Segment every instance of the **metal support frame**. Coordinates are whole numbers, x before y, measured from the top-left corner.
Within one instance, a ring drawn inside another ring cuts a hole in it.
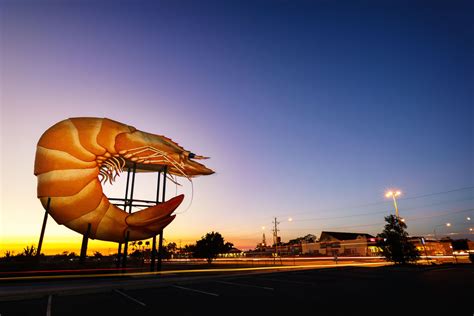
[[[49,213],[51,199],[52,198],[48,197],[47,204],[46,208],[42,225],[42,227],[39,240],[37,249],[36,256],[38,259],[40,258],[43,241],[46,227],[48,217]]]
[[[157,184],[156,197],[155,201],[133,199],[136,169],[136,165],[134,162],[133,166],[128,168],[125,198],[123,199],[108,198],[112,201],[124,201],[124,204],[115,204],[123,206],[124,211],[132,214],[132,207],[149,207],[164,202],[166,197],[167,166],[164,166],[162,171],[157,171]],[[158,249],[157,251],[157,243],[156,236],[153,236],[150,263],[150,271],[161,270],[163,250],[162,252],[163,242],[163,231],[159,232]],[[129,233],[128,231],[124,242],[123,253],[122,250],[122,243],[119,243],[117,261],[117,266],[125,269],[127,261]],[[163,185],[161,185],[161,173],[163,172]],[[161,196],[161,202],[160,199],[160,194]]]
[[[84,264],[87,254],[88,240],[90,235],[91,227],[91,223],[88,223],[87,225],[87,229],[86,234],[83,235],[82,245],[81,246],[80,259],[80,263],[83,264]]]
[[[160,231],[159,238],[158,257],[157,271],[161,271],[162,269],[162,259],[163,253],[162,249],[163,243],[163,230]],[[164,167],[163,176],[163,183],[162,198],[162,202],[166,201],[165,200],[166,190],[167,168],[167,166]]]
[[[163,231],[162,229],[159,235],[159,243],[158,258],[157,271],[161,271],[162,269],[162,259],[163,253],[162,249],[163,243]]]
[[[123,255],[122,262],[122,268],[125,268],[127,263],[127,255],[128,247],[129,231],[126,232],[126,237],[125,239]]]
[[[133,163],[132,176],[131,186],[130,191],[130,198],[128,201],[128,188],[129,178],[130,168],[128,168],[126,195],[124,204],[125,206],[123,211],[127,211],[127,205],[128,207],[128,213],[132,213],[133,200],[134,190],[135,181],[136,169],[136,163]],[[130,231],[127,231],[124,243],[125,243],[122,261],[122,267],[125,268],[127,263],[128,250],[129,232]]]
[[[122,244],[123,243],[118,243],[117,259],[116,264],[117,268],[120,267],[121,258]]]
[[[153,236],[152,241],[151,259],[150,262],[150,271],[153,272],[155,271],[155,265],[157,252],[156,249],[156,236]],[[157,181],[156,203],[156,204],[160,203],[159,199],[160,191],[160,184],[161,172],[158,172]]]
[[[147,207],[161,203],[165,201],[166,193],[167,165],[163,166],[163,171],[158,171],[156,201],[140,200],[134,200],[133,197],[134,193],[135,177],[137,166],[134,162],[132,167],[128,167],[127,174],[125,199],[109,198],[112,201],[124,201],[123,205],[121,204],[115,204],[119,206],[122,205],[125,212],[132,213],[132,207]],[[162,260],[163,234],[163,230],[159,233],[158,252],[156,249],[156,236],[153,237],[150,270],[155,271],[155,263],[157,258],[157,270],[160,271],[162,267]],[[129,231],[127,231],[124,243],[118,243],[117,260],[117,267],[126,267],[129,235]],[[36,255],[39,259],[41,252],[46,226],[52,198],[48,197],[47,204],[45,212]],[[87,230],[83,237],[81,248],[80,262],[83,263],[87,255],[87,248],[91,230],[91,225],[89,222],[88,225]],[[163,185],[160,193],[161,173],[163,172]],[[159,200],[160,194],[161,192],[161,202]],[[132,176],[130,182],[130,174]],[[123,244],[123,253],[122,250],[122,245]]]

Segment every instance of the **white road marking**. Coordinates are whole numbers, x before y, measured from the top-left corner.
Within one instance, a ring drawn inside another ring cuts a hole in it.
[[[52,295],[49,295],[48,297],[47,308],[46,312],[46,316],[51,316],[51,312],[52,300]]]
[[[138,304],[145,307],[146,305],[146,304],[134,298],[119,290],[116,289],[113,291],[121,295]]]
[[[299,281],[285,280],[281,279],[267,278],[259,278],[263,280],[264,280],[280,282],[294,284],[306,285],[310,285],[314,286],[316,285],[315,283]]]
[[[171,286],[179,289],[191,291],[203,294],[214,296],[219,296],[219,294],[203,291],[191,288],[179,286],[177,285],[173,285]]]
[[[242,283],[238,283],[225,281],[215,281],[215,282],[224,284],[240,286],[246,287],[250,287],[263,289],[268,290],[274,290],[274,288],[259,286],[247,284]]]

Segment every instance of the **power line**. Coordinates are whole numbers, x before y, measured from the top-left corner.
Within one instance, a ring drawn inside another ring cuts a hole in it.
[[[446,212],[442,214],[438,214],[426,216],[424,216],[416,218],[406,218],[408,222],[418,221],[419,220],[432,218],[444,216],[449,215],[474,211],[474,207],[469,209],[465,209],[451,212]],[[335,229],[358,227],[369,227],[373,226],[382,225],[385,223],[383,222],[377,222],[379,223],[365,224],[360,225],[342,226],[335,226],[325,227],[322,229]],[[287,228],[284,230],[318,230],[322,228],[320,227],[318,228]]]
[[[474,189],[474,186],[470,186],[468,187],[464,187],[443,191],[432,193],[430,193],[414,196],[402,198],[399,198],[398,201],[412,200],[417,199],[433,196],[445,194],[462,191]],[[328,212],[340,210],[354,209],[357,208],[366,207],[391,203],[390,201],[381,201],[370,203],[351,206],[340,207],[321,210],[318,212]],[[313,211],[304,212],[294,213],[290,215],[288,214],[279,216],[291,216],[304,214],[313,213]]]
[[[320,220],[337,219],[346,218],[369,215],[382,214],[390,212],[390,210],[385,210],[387,211],[382,211],[362,213],[347,215],[336,216],[315,218],[305,219],[300,219],[292,220],[297,222],[312,221]],[[430,193],[409,197],[397,199],[400,200],[410,200],[439,195],[462,191],[474,189],[474,186],[470,186],[468,187],[464,187],[443,191],[432,193]],[[469,198],[465,199],[461,199],[457,200],[445,201],[440,202],[431,204],[425,204],[418,207],[412,208],[404,208],[403,212],[419,209],[423,207],[437,205],[454,202],[469,200],[473,200],[474,198]],[[388,201],[381,201],[377,202],[356,206],[351,207],[353,208],[360,208],[360,207],[377,205],[391,203]],[[231,234],[237,231],[234,225],[234,229],[226,232]],[[324,211],[328,211],[340,209],[345,209],[341,207],[340,208],[328,209]],[[294,213],[292,216],[299,214],[307,214],[310,212],[305,212],[301,213]],[[243,225],[240,227],[248,227],[247,225]]]
[[[469,186],[471,187],[465,187],[451,190],[434,193],[427,194],[410,197],[402,198],[397,199],[399,200],[408,200],[421,198],[438,195],[461,191],[472,189],[474,189],[474,186]]]
[[[293,221],[297,222],[312,221],[321,220],[336,219],[354,217],[369,215],[380,214],[386,213],[389,211],[386,210],[384,211],[378,211],[374,212],[362,213],[347,215],[328,217],[313,218],[305,219],[294,219]],[[417,207],[411,208],[403,208],[403,212],[411,211],[430,206],[440,205],[453,202],[458,202],[463,201],[474,200],[474,197],[468,197],[470,198],[452,200],[448,201],[444,201],[436,203],[429,204],[425,204]]]

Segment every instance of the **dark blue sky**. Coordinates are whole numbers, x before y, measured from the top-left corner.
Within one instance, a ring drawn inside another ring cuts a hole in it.
[[[124,1],[76,1],[72,4],[58,1],[37,3],[20,1],[2,4],[2,53],[4,95],[2,105],[2,130],[6,136],[28,112],[33,126],[29,146],[34,147],[38,133],[59,120],[71,116],[107,116],[147,131],[167,135],[195,151],[213,157],[208,163],[218,171],[212,178],[196,180],[195,209],[174,225],[183,231],[190,220],[198,222],[196,234],[203,234],[211,229],[232,232],[235,223],[250,235],[255,233],[258,239],[260,222],[268,227],[273,215],[303,214],[302,218],[371,212],[351,207],[382,200],[385,188],[398,187],[409,197],[474,185],[473,134],[474,7],[471,1]],[[470,200],[421,209],[419,213],[434,217],[429,224],[412,223],[415,233],[430,233],[434,225],[451,219],[434,216],[441,212],[458,211],[474,206]],[[317,233],[326,227],[324,223],[317,222],[307,226],[293,226],[294,234]],[[340,226],[356,225],[367,221],[356,217],[337,221]],[[345,229],[373,232],[380,230],[380,226]],[[390,212],[390,201],[374,210]],[[5,149],[14,150],[16,145],[5,141]],[[382,215],[373,215],[372,221],[383,221]],[[468,190],[463,198],[473,196],[473,190]]]

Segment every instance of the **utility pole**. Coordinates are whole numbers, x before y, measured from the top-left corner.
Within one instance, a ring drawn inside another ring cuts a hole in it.
[[[274,263],[276,259],[276,258],[278,255],[278,230],[279,232],[278,226],[279,222],[277,221],[277,217],[275,217],[274,220],[274,228],[273,233],[275,248],[275,252]]]

